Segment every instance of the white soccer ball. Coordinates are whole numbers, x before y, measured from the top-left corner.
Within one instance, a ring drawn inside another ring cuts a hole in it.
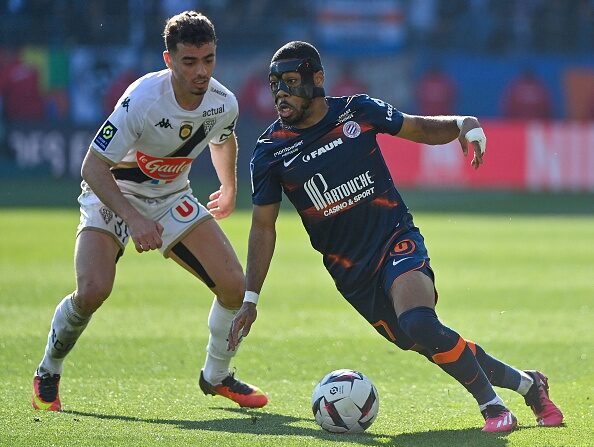
[[[324,430],[335,433],[360,433],[367,429],[375,419],[379,410],[379,397],[375,387],[369,378],[360,372],[348,369],[342,369],[330,372],[320,380],[313,391],[312,400],[312,410],[317,422]]]

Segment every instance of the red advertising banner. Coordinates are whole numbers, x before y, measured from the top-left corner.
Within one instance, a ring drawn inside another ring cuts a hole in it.
[[[480,188],[525,189],[544,191],[570,190],[575,191],[594,191],[594,123],[530,122],[515,122],[490,121],[482,123],[487,137],[487,149],[483,166],[475,171],[470,164],[472,154],[464,158],[458,141],[444,145],[434,146],[414,143],[386,135],[379,136],[378,141],[396,185],[400,187]]]

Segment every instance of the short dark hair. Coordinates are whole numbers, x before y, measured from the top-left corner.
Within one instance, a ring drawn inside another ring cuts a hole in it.
[[[198,46],[208,43],[212,43],[216,44],[216,36],[214,26],[210,20],[204,14],[194,11],[185,11],[168,19],[165,26],[163,34],[166,50],[170,52],[176,51],[178,43],[190,44]]]
[[[310,43],[302,41],[291,41],[280,48],[276,51],[271,60],[271,63],[279,60],[288,59],[305,59],[309,58],[321,65],[322,65],[320,55],[317,49]]]

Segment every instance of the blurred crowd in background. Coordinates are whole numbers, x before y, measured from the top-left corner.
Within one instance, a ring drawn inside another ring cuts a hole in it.
[[[485,119],[594,121],[594,0],[165,0],[1,0],[0,5],[0,157],[12,151],[7,147],[29,147],[10,140],[10,129],[41,127],[96,129],[115,106],[127,85],[144,73],[164,68],[162,32],[166,19],[186,9],[200,10],[213,20],[219,41],[216,77],[235,92],[240,102],[241,121],[259,131],[275,117],[267,80],[267,68],[272,53],[288,40],[309,40],[321,50],[326,71],[326,93],[335,96],[364,92],[389,101],[404,112],[430,115],[445,114],[472,114]]]
[[[448,49],[453,48],[484,52],[544,51],[585,52],[594,50],[594,2],[590,0],[355,0],[288,0],[281,2],[269,0],[96,0],[85,2],[76,0],[3,0],[0,4],[2,18],[0,35],[2,43],[17,45],[137,45],[160,46],[159,35],[154,31],[161,28],[166,18],[184,9],[200,10],[213,19],[219,32],[229,44],[246,46],[257,45],[296,29],[305,34],[315,35],[319,20],[331,15],[341,16],[345,22],[365,9],[381,9],[404,27],[405,45],[410,48],[425,46]]]

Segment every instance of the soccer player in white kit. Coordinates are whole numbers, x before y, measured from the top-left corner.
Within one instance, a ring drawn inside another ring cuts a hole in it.
[[[226,218],[235,209],[237,144],[234,130],[238,112],[238,104],[234,94],[211,76],[215,67],[216,37],[214,28],[208,17],[193,11],[186,11],[169,19],[164,30],[165,49],[163,55],[167,69],[145,75],[130,85],[93,140],[82,166],[82,192],[79,198],[81,214],[75,251],[76,290],[59,302],[52,320],[44,355],[33,378],[33,407],[39,409],[60,411],[59,384],[64,360],[86,327],[92,315],[110,295],[114,282],[117,262],[130,237],[138,253],[158,249],[164,257],[172,259],[207,285],[215,294],[208,319],[209,335],[206,360],[199,379],[199,385],[204,394],[222,395],[245,407],[261,407],[267,404],[267,396],[255,386],[239,381],[228,368],[235,352],[227,350],[227,335],[236,311],[241,307],[244,291],[244,274],[233,248],[214,219]],[[206,208],[193,196],[188,178],[191,162],[209,145],[212,161],[221,185],[210,197]]]

